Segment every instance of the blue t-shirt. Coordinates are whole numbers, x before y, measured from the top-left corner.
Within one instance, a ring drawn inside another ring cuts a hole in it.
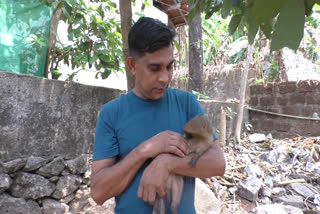
[[[183,127],[190,119],[199,114],[203,114],[203,110],[193,94],[192,93],[168,88],[161,99],[157,100],[145,100],[135,95],[132,91],[125,95],[121,95],[120,97],[105,104],[102,108],[97,122],[93,155],[93,161],[109,158],[117,156],[117,161],[121,160],[133,149],[141,143],[163,131],[169,130],[183,134]],[[137,197],[137,193],[140,181],[143,171],[151,161],[150,159],[141,167],[126,190],[116,197],[116,205],[115,210],[116,214],[152,214],[152,206]],[[183,194],[178,209],[178,213],[191,214],[195,214],[194,201],[195,179],[191,177],[184,177],[184,185]],[[168,205],[165,213],[171,213]]]

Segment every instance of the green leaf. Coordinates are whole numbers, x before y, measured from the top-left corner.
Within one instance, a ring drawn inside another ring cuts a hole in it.
[[[109,3],[113,8],[117,8],[117,4],[111,1],[109,1]]]
[[[249,44],[253,44],[254,40],[259,29],[259,25],[257,24],[250,24],[248,30],[248,40]]]
[[[240,4],[241,6],[240,0],[232,0],[232,6],[236,7],[240,7]]]
[[[260,28],[266,37],[266,38],[270,39],[271,38],[272,28],[272,19],[268,20],[260,24]]]
[[[314,5],[316,2],[315,0],[304,0],[305,9],[305,13],[308,17],[312,12],[312,9]]]
[[[229,35],[233,35],[240,23],[242,18],[242,14],[237,14],[233,16],[230,21],[228,28]]]
[[[75,6],[76,4],[76,0],[63,0],[71,6]]]
[[[284,6],[281,10],[277,21],[275,25],[275,29],[272,36],[271,51],[278,50],[281,48],[286,47],[296,50],[299,46],[300,42],[303,37],[304,30],[305,16],[305,9],[304,2],[300,0],[288,0]]]
[[[280,10],[287,0],[255,0],[254,2],[253,0],[253,5],[250,9],[249,7],[250,13],[250,22],[254,23],[255,24],[259,24],[274,17],[278,14]],[[288,1],[292,2],[290,0]]]
[[[65,15],[68,19],[70,17],[72,12],[72,8],[69,4],[64,1],[63,4],[63,11],[64,17]]]
[[[98,58],[99,58],[98,55],[99,54],[92,54],[94,55],[90,58],[89,63],[90,64],[91,64],[95,63]]]
[[[181,49],[180,44],[175,40],[174,39],[174,43],[176,48],[180,53]]]
[[[104,72],[101,73],[102,80],[103,79],[104,79],[108,78],[111,73],[111,70],[109,69],[105,69]]]
[[[221,10],[221,14],[222,18],[226,18],[229,14],[232,8],[232,0],[223,0],[223,2]]]
[[[189,23],[190,23],[197,14],[197,10],[196,12],[195,8],[192,8],[190,12],[189,13],[187,18]]]
[[[103,62],[108,63],[109,63],[110,59],[109,61],[109,56],[105,55],[99,55],[99,57]]]
[[[96,16],[95,15],[95,19],[97,23],[101,24],[103,21],[103,20]]]
[[[86,56],[80,55],[76,57],[75,57],[73,61],[73,63],[75,63],[79,61],[80,60]]]

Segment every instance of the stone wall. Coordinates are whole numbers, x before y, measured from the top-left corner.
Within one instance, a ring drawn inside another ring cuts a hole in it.
[[[0,161],[7,161],[18,158],[28,157],[32,155],[43,157],[61,155],[67,158],[72,158],[79,155],[91,153],[97,116],[102,104],[120,95],[121,91],[107,88],[88,86],[76,83],[59,81],[5,72],[0,72]]]
[[[314,80],[312,81],[289,82],[281,83],[270,83],[266,85],[254,85],[250,87],[250,106],[258,109],[295,116],[310,117],[315,117],[316,115],[320,115],[320,82]],[[304,136],[320,136],[320,121],[308,120],[284,117],[280,116],[272,115],[254,111],[250,111],[250,121],[252,124],[255,132],[272,133],[276,138],[293,137],[301,135]]]
[[[80,213],[84,209],[95,205],[89,194],[91,157],[94,139],[95,126],[99,110],[103,104],[119,96],[122,92],[118,90],[106,88],[89,86],[75,83],[70,83],[5,72],[0,72],[0,208],[0,213],[17,214],[28,213],[32,214],[71,213]],[[106,208],[112,210],[113,206],[105,206],[103,210],[107,213]]]
[[[82,154],[74,159],[68,160],[61,156],[54,157],[49,159],[41,157],[31,156],[27,158],[19,158],[3,163],[0,169],[0,213],[9,213],[16,214],[20,213],[37,214],[68,213],[79,213],[86,208],[90,206],[90,193],[89,189],[90,183],[90,165],[91,155]]]

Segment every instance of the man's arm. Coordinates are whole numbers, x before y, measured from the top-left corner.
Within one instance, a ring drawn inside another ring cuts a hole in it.
[[[179,157],[174,155],[162,153],[157,156],[146,169],[141,179],[138,191],[138,196],[148,203],[153,204],[156,197],[156,193],[160,190],[164,188],[167,179],[170,173],[184,176],[199,177],[206,178],[204,177],[221,176],[224,174],[226,164],[225,161],[224,155],[218,144],[218,141],[214,141],[210,149],[201,156],[197,163],[195,168],[192,168],[189,163],[193,156],[193,154],[188,155],[184,157]]]
[[[215,176],[221,176],[224,174],[226,165],[224,156],[223,152],[219,146],[218,141],[214,141],[210,149],[201,156],[197,163],[195,168],[190,167],[189,163],[193,156],[193,154],[191,154],[182,158],[169,154],[162,154],[167,156],[165,157],[159,157],[160,161],[162,161],[167,167],[169,173],[172,173],[185,176],[205,178]]]
[[[97,204],[102,205],[106,200],[119,194],[127,187],[138,170],[144,162],[147,159],[141,155],[137,149],[135,149],[129,153],[126,158],[119,162],[115,164],[115,158],[110,158],[102,160],[95,161],[92,163],[91,184],[91,196]]]
[[[117,163],[115,163],[115,158],[106,158],[108,159],[94,161],[92,165],[91,182],[91,196],[100,205],[110,198],[118,195],[126,189],[141,166],[148,158],[152,158],[163,152],[170,153],[183,157],[187,150],[184,139],[180,134],[169,131],[164,131],[144,142],[134,149],[123,159]],[[158,193],[164,196],[164,191]]]

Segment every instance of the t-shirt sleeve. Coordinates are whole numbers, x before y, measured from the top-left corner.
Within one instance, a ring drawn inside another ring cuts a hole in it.
[[[192,93],[188,92],[189,96],[188,94],[188,121],[194,117],[199,114],[204,114],[203,110],[200,104],[196,98]],[[213,131],[213,139],[216,140],[218,139],[215,133]]]
[[[106,103],[101,109],[97,122],[96,127],[94,144],[93,153],[93,161],[98,160],[114,157],[118,155],[119,153],[119,147],[115,131],[115,115],[116,111],[115,104],[113,103]]]

